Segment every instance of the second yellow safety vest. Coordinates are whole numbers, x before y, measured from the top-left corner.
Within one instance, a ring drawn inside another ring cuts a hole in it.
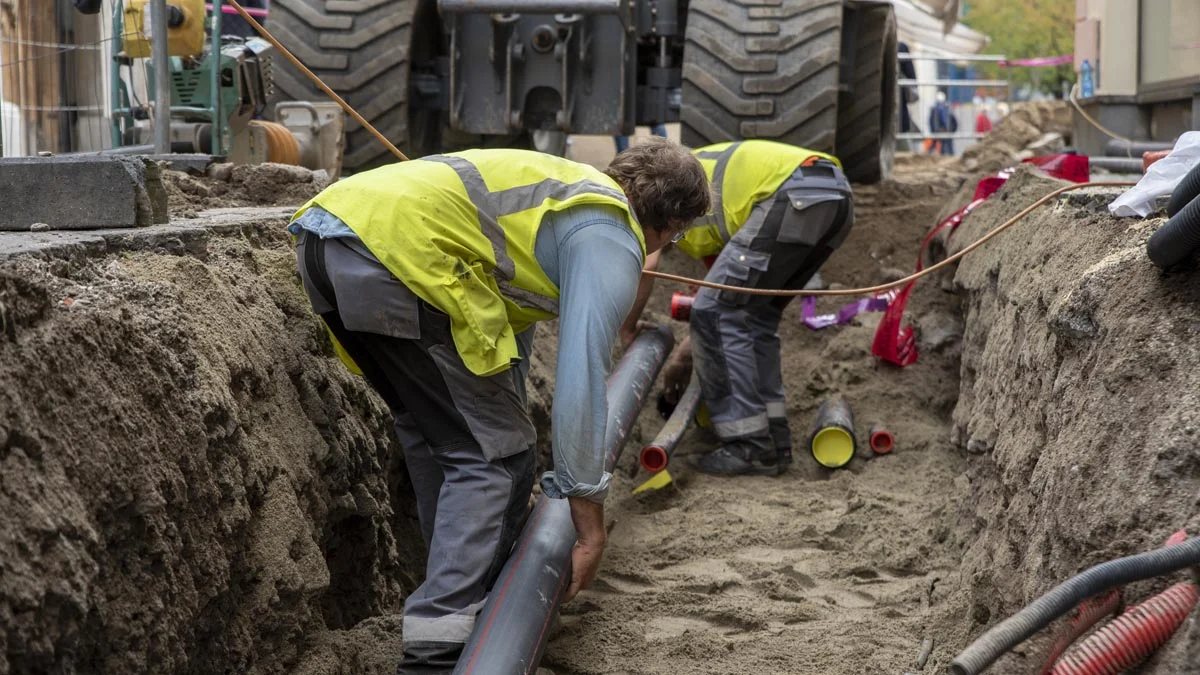
[[[393,274],[423,300],[450,316],[454,342],[467,367],[478,376],[490,376],[506,370],[518,356],[515,336],[537,321],[557,316],[559,290],[537,263],[534,244],[545,214],[584,204],[616,206],[623,212],[645,255],[645,238],[618,183],[592,167],[535,151],[498,150],[470,150],[393,164],[355,175],[331,185],[297,212],[294,219],[315,204],[342,220]]]
[[[814,157],[827,159],[840,166],[840,162],[833,155],[763,139],[716,144],[696,149],[692,152],[700,161],[709,179],[713,193],[713,211],[697,222],[677,245],[687,254],[698,259],[718,254],[747,220],[755,204],[774,193],[802,164]]]

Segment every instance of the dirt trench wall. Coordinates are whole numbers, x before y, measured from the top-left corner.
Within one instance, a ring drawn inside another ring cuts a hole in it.
[[[1110,559],[1160,547],[1170,534],[1187,525],[1192,535],[1200,534],[1200,449],[1200,272],[1163,275],[1147,259],[1144,242],[1163,220],[1113,219],[1105,206],[1119,191],[1074,194],[1042,209],[961,263],[955,281],[965,295],[966,332],[963,340],[961,394],[954,416],[954,440],[968,454],[972,499],[960,508],[975,537],[964,555],[962,573],[971,593],[969,609],[976,635],[1081,569]],[[1060,184],[1023,169],[989,202],[969,217],[951,241],[951,251],[972,241]],[[1192,673],[1200,659],[1200,624],[1194,615],[1178,637],[1143,673]],[[1029,643],[989,673],[1037,673],[1044,638]],[[1125,598],[1134,603],[1186,576],[1129,586]]]
[[[196,229],[155,239],[134,234],[41,256],[0,259],[0,625],[0,673],[283,673],[390,672],[399,653],[399,619],[403,597],[418,583],[423,554],[385,406],[334,359],[294,275],[294,259],[277,217],[215,232]]]

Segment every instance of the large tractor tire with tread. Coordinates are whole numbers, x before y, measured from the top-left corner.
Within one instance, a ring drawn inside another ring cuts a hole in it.
[[[839,98],[839,70],[843,8],[840,0],[689,0],[682,74],[681,138],[684,144],[693,147],[726,141],[752,138],[771,139],[823,152],[834,152]]]
[[[438,151],[442,125],[440,113],[409,110],[410,75],[415,64],[425,63],[435,55],[441,44],[441,32],[434,0],[273,0],[267,25],[277,38],[310,69],[410,158]],[[396,160],[389,150],[353,119],[348,119],[343,167],[349,172],[364,170]],[[327,100],[327,96],[281,57],[276,59],[274,73],[278,100]]]
[[[837,155],[843,164],[848,178],[856,183],[875,183],[888,178],[893,167],[898,123],[898,57],[896,20],[891,6],[862,9],[855,38],[854,70],[851,91],[843,94],[840,101],[836,142]]]

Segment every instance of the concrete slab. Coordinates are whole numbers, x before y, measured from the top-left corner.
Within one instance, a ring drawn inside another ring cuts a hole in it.
[[[258,208],[238,208],[216,209],[201,212],[195,218],[175,219],[169,223],[134,229],[116,228],[85,231],[19,232],[0,232],[0,262],[21,256],[33,256],[58,259],[80,256],[94,256],[124,251],[143,251],[163,249],[167,252],[181,254],[187,252],[202,253],[210,234],[227,234],[248,229],[275,228],[282,232],[296,207],[280,207]]]
[[[67,230],[140,227],[168,222],[167,199],[159,165],[145,158],[135,157],[90,155],[0,159],[0,202],[4,210],[0,218],[0,230],[29,230],[36,224],[45,223],[36,229]]]

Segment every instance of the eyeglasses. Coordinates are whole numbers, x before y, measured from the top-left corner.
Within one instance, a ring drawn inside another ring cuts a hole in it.
[[[684,228],[678,232],[671,238],[670,243],[672,244],[676,244],[684,238],[689,228]]]

